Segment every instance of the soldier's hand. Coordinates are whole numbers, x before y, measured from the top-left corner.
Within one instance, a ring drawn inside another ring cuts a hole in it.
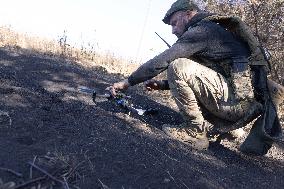
[[[111,86],[106,88],[106,90],[108,90],[111,94],[112,96],[116,96],[117,94],[117,92],[122,91],[124,91],[128,89],[130,85],[127,79],[123,80],[119,82],[115,83]]]
[[[156,90],[160,90],[161,88],[161,81],[158,81],[153,79],[151,80],[145,81],[144,84],[145,88],[149,91]]]

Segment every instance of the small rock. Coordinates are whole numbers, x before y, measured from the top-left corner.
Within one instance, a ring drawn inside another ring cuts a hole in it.
[[[231,135],[235,138],[239,138],[243,137],[246,133],[243,128],[241,128],[231,131],[230,132]]]
[[[164,179],[164,183],[169,183],[170,181],[170,179],[166,178]]]

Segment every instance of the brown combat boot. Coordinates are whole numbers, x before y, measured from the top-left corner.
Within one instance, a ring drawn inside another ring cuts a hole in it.
[[[204,121],[203,125],[197,128],[197,126],[192,126],[191,124],[183,123],[179,125],[173,125],[165,124],[162,126],[162,130],[169,136],[174,139],[190,145],[193,149],[200,150],[207,150],[209,146],[209,142],[207,137],[207,133],[209,126]]]

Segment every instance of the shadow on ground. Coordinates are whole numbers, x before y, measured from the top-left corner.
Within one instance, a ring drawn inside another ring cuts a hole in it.
[[[282,188],[284,184],[283,160],[275,159],[268,157],[249,157],[227,148],[219,144],[212,144],[208,152],[196,152],[189,149],[186,145],[170,140],[159,130],[162,123],[174,123],[182,121],[180,116],[169,107],[161,104],[143,93],[129,90],[135,105],[143,107],[156,107],[160,112],[154,116],[127,115],[122,109],[108,102],[93,103],[89,95],[78,93],[76,88],[83,85],[95,88],[100,92],[104,92],[104,88],[124,77],[119,74],[109,74],[101,67],[87,69],[74,62],[58,57],[47,57],[38,52],[26,53],[25,49],[11,50],[1,48],[0,53],[0,109],[2,113],[0,124],[0,178],[5,182],[13,181],[17,184],[17,188],[30,188],[34,186],[41,188],[64,188],[68,184],[70,188],[92,189],[97,188],[237,188]],[[53,176],[48,176],[47,172]]]

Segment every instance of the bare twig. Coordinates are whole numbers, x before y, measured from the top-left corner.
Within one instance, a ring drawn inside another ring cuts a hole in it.
[[[17,176],[18,177],[23,177],[23,175],[22,174],[15,171],[11,169],[0,167],[0,170],[8,172],[13,174]]]
[[[169,171],[166,171],[169,176],[174,182],[176,184],[177,186],[177,184],[174,178],[170,173]]]
[[[73,188],[80,189],[80,187],[76,186],[72,186]]]
[[[67,181],[65,177],[63,177],[64,181],[65,189],[70,189]]]
[[[88,161],[89,167],[90,168],[92,173],[94,172],[94,166],[91,161],[89,157],[86,157]]]
[[[259,30],[258,25],[259,24],[258,22],[257,15],[258,17],[257,12],[259,8],[259,6],[256,7],[255,4],[251,4],[251,8],[253,12],[254,17],[254,21],[255,27],[254,25],[255,29],[255,34],[260,44],[261,42],[259,34]],[[262,45],[261,43],[260,45]]]
[[[150,144],[149,145],[153,147],[158,151],[163,154],[168,158],[174,161],[179,162],[180,162],[180,161],[176,159],[171,157],[162,151],[158,149],[154,146]]]
[[[185,183],[179,179],[177,180],[180,180],[181,183],[188,189],[190,188],[185,184]]]
[[[103,188],[104,189],[109,189],[109,187],[104,184],[99,178],[98,181],[99,181]]]
[[[33,176],[33,166],[30,166],[30,176],[29,174],[30,178],[31,180]],[[33,165],[35,163],[37,156],[35,156],[33,160]]]
[[[166,172],[175,183],[175,180],[172,175],[171,175],[169,171],[166,171]]]
[[[19,189],[26,188],[26,186],[27,186],[34,183],[38,182],[47,178],[47,176],[42,176],[44,177],[40,177],[26,182],[21,184],[21,185],[16,186],[14,189]]]
[[[177,186],[178,186],[178,185],[175,179],[170,173],[169,171],[166,171],[169,176],[174,182]],[[179,179],[178,179],[180,183],[188,189],[190,188],[183,182]]]
[[[42,169],[33,163],[29,162],[27,163],[36,169],[46,175],[53,180],[63,185],[64,187],[65,183],[64,182],[56,178],[52,175],[46,171]]]
[[[79,166],[85,162],[85,160],[79,163],[73,168],[71,168],[69,172],[65,175],[67,175],[67,178],[71,177],[71,176],[76,170]]]
[[[259,5],[261,3],[256,0],[249,0],[249,3],[252,5]]]

